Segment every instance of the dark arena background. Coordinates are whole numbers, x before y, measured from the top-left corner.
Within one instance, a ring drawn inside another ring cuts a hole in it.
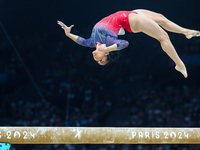
[[[104,17],[119,10],[131,10],[140,8],[154,11],[162,14],[172,21],[183,27],[191,29],[200,30],[200,14],[199,10],[200,0],[129,0],[125,1],[117,0],[113,1],[105,0],[98,1],[90,0],[60,0],[56,1],[42,0],[0,0],[0,19],[1,23],[0,36],[0,126],[38,126],[61,127],[200,127],[200,95],[200,38],[195,37],[189,40],[183,35],[168,33],[172,42],[175,47],[177,52],[185,63],[188,71],[188,78],[186,79],[178,72],[174,69],[175,65],[163,51],[160,46],[159,42],[142,33],[133,34],[126,32],[125,36],[118,36],[122,39],[128,40],[130,44],[129,47],[121,51],[121,56],[119,60],[109,66],[103,67],[97,64],[93,59],[92,52],[94,49],[82,47],[66,37],[63,31],[57,23],[57,19],[69,26],[73,24],[72,33],[73,33],[89,39],[93,26]],[[140,144],[123,144],[108,144],[100,145],[88,144],[84,145],[80,144],[73,144],[59,145],[55,144],[47,145],[17,145],[11,145],[11,150],[130,150],[200,150],[200,145],[180,145],[176,144],[172,145]]]

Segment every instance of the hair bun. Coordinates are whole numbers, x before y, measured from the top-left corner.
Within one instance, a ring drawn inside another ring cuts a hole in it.
[[[109,54],[112,60],[113,61],[117,60],[120,56],[120,52],[110,52],[110,54]]]
[[[109,55],[107,55],[107,59],[108,63],[105,65],[109,65],[120,57],[120,52],[114,51],[113,52],[109,52]]]

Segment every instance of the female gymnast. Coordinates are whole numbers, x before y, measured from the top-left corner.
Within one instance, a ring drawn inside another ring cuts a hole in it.
[[[118,35],[122,35],[125,34],[124,30],[125,28],[128,32],[135,33],[142,32],[156,39],[160,42],[162,48],[167,54],[176,64],[175,69],[183,74],[186,79],[187,77],[187,71],[185,65],[179,57],[173,45],[172,44],[168,35],[162,28],[168,31],[185,35],[187,39],[189,39],[195,36],[200,36],[200,31],[192,30],[181,27],[167,19],[162,14],[156,13],[148,10],[140,9],[130,11],[120,11],[110,15],[110,16],[104,18],[95,25],[92,31],[91,37],[89,39],[85,39],[79,36],[72,34],[71,30],[74,25],[68,27],[62,22],[58,20],[58,24],[64,29],[66,35],[71,39],[82,46],[91,47],[91,48],[96,47],[96,49],[92,53],[95,61],[101,65],[107,65],[119,58],[119,50],[126,48],[129,44],[129,42],[125,40],[118,39]]]

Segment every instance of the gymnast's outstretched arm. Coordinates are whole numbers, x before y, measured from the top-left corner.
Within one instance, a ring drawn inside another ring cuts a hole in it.
[[[66,36],[67,36],[71,39],[76,42],[78,38],[78,36],[71,33],[71,28],[75,25],[72,25],[69,27],[66,26],[63,22],[59,21],[56,22],[63,28],[61,29],[64,29]]]
[[[64,29],[66,36],[67,36],[75,42],[80,45],[87,47],[94,47],[96,46],[91,43],[91,39],[85,39],[77,35],[71,33],[71,30],[74,25],[72,25],[69,27],[66,26],[63,22],[59,21],[58,20],[58,24]]]

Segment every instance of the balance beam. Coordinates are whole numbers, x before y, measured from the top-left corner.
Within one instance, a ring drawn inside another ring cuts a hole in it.
[[[176,144],[200,144],[200,128],[126,128],[110,127],[112,128],[106,127],[0,127],[0,143],[21,144]]]

